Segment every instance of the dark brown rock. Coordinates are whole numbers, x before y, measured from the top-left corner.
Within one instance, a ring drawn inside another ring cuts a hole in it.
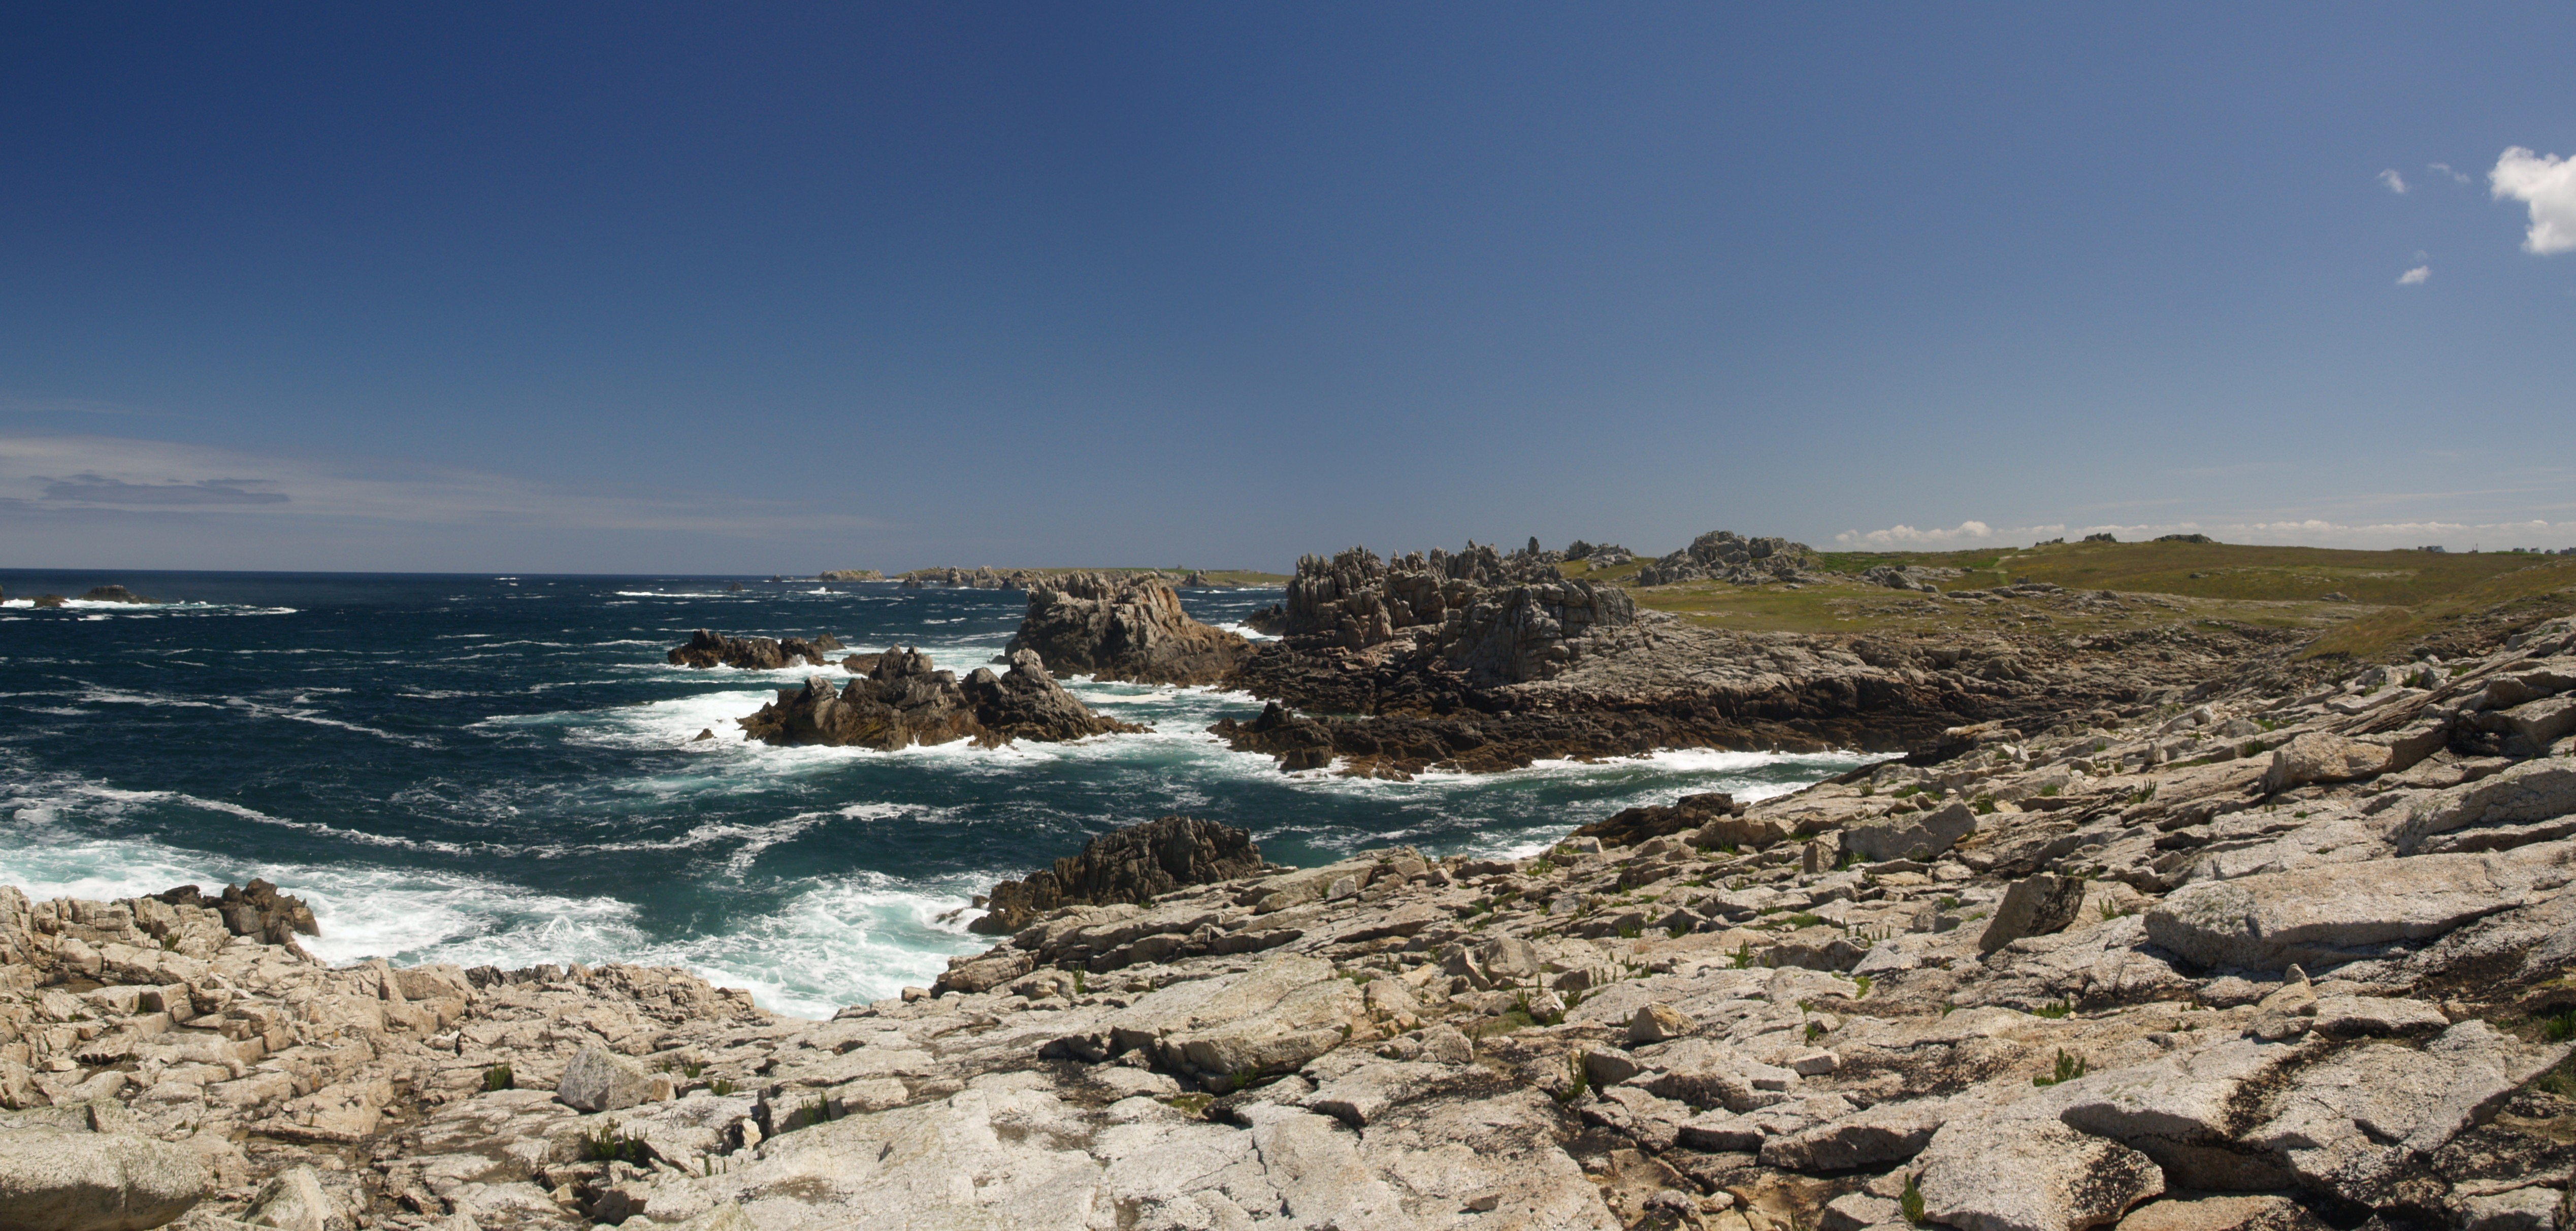
[[[162,601],[149,597],[135,594],[122,585],[107,585],[92,588],[81,596],[82,601],[142,604],[153,604]]]
[[[207,898],[197,885],[180,886],[153,896],[170,905],[209,907],[218,910],[231,934],[252,937],[268,944],[291,944],[293,934],[318,936],[318,922],[307,904],[299,898],[280,893],[272,883],[255,878],[245,886],[227,885],[218,898]]]
[[[801,638],[774,639],[765,637],[733,638],[703,628],[694,633],[689,643],[670,651],[665,660],[673,665],[704,669],[721,665],[747,670],[772,670],[802,664],[814,666],[828,665],[824,652],[844,648],[828,634],[813,643]]]
[[[941,744],[965,738],[987,747],[1016,739],[1061,741],[1114,732],[1139,732],[1145,728],[1099,716],[1055,682],[1032,652],[1013,653],[1009,672],[1000,675],[981,667],[960,682],[952,672],[934,669],[928,655],[904,647],[846,660],[844,666],[863,675],[837,690],[829,677],[811,676],[802,689],[779,690],[778,699],[740,722],[748,738],[789,745],[865,746],[889,751],[916,744]]]
[[[1073,905],[1140,904],[1184,886],[1228,880],[1260,873],[1268,867],[1247,831],[1204,819],[1172,815],[1094,837],[1079,854],[1056,859],[1053,866],[1023,880],[1002,882],[989,894],[988,913],[970,924],[971,930],[985,934],[1014,933],[1045,912]]]
[[[1647,805],[1627,808],[1609,817],[1575,829],[1571,837],[1596,837],[1607,847],[1635,845],[1657,837],[1697,830],[1713,820],[1740,815],[1745,811],[1727,792],[1686,795],[1670,805]]]
[[[1231,675],[1253,653],[1251,644],[1238,635],[1202,624],[1185,613],[1174,588],[1158,579],[1084,572],[1032,584],[1025,618],[1009,649],[1034,649],[1053,672],[1090,674],[1100,679],[1190,685],[1214,683]]]

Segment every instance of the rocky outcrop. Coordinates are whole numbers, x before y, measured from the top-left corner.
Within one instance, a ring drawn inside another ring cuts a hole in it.
[[[1506,556],[1473,543],[1456,555],[1437,549],[1386,561],[1355,547],[1330,558],[1302,557],[1282,608],[1279,631],[1301,650],[1324,648],[1360,649],[1402,640],[1479,685],[1501,685],[1554,676],[1583,655],[1586,634],[1596,628],[1619,629],[1635,622],[1634,601],[1621,589],[1563,577],[1552,563],[1527,550]]]
[[[901,584],[906,588],[940,587],[1009,590],[1026,590],[1044,578],[1042,573],[1028,569],[995,570],[989,567],[970,569],[942,567],[914,571],[900,575]]]
[[[1812,548],[1778,537],[1745,538],[1730,531],[1719,530],[1700,535],[1686,548],[1661,557],[1637,572],[1637,585],[1665,585],[1702,580],[1720,580],[1743,585],[1823,579],[1809,575],[1820,564]]]
[[[1053,672],[1146,683],[1193,685],[1215,683],[1228,677],[1251,655],[1251,644],[1238,635],[1204,625],[1186,614],[1173,587],[1158,579],[1083,571],[1032,583],[1026,614],[1008,649],[1034,651]]]
[[[159,604],[161,600],[133,593],[124,585],[112,584],[92,588],[80,596],[82,601],[139,604]]]
[[[826,570],[818,575],[818,580],[825,582],[879,582],[887,580],[881,570],[873,569],[842,569],[840,570]]]
[[[1965,1231],[2319,1231],[2323,1226],[2549,1228],[2576,1170],[2566,974],[2576,950],[2576,890],[2553,771],[2567,747],[2498,754],[2475,716],[2558,697],[2576,626],[2557,621],[2423,689],[2358,673],[2299,693],[2215,692],[1987,740],[1963,733],[1945,757],[1889,761],[1624,846],[1565,841],[1537,859],[1433,857],[1402,847],[1214,881],[1233,839],[1165,821],[1180,871],[1141,839],[1071,877],[1130,900],[1049,908],[939,980],[810,1022],[781,1021],[683,971],[557,965],[524,970],[320,966],[297,951],[232,934],[214,907],[0,897],[0,1104],[0,1133],[84,1134],[81,1189],[159,1219],[190,1187],[96,1162],[141,1142],[205,1168],[190,1231],[379,1229],[793,1231],[842,1226],[1894,1229],[1912,1218]],[[2405,768],[2267,790],[2271,753],[2307,734],[2431,749]],[[1953,832],[1952,804],[1974,819],[1946,848],[1871,859],[1852,835],[1887,824]]]
[[[775,701],[739,721],[747,738],[782,745],[859,746],[891,751],[918,744],[934,745],[963,739],[988,747],[1019,739],[1058,742],[1115,732],[1140,732],[1146,728],[1099,716],[1055,682],[1035,654],[1024,650],[1011,654],[1009,670],[997,676],[990,668],[978,668],[961,682],[953,672],[935,669],[927,654],[900,647],[874,656],[852,656],[843,665],[861,676],[840,687],[825,676],[810,677],[801,689],[780,690]]]
[[[1633,846],[1654,838],[1696,831],[1716,820],[1744,815],[1745,807],[1736,803],[1730,794],[1720,792],[1685,795],[1670,805],[1642,805],[1624,809],[1606,818],[1577,827],[1570,836],[1577,838],[1596,838],[1606,847]]]
[[[845,648],[828,633],[813,641],[800,638],[775,639],[764,637],[733,638],[705,629],[696,630],[688,644],[672,649],[665,658],[670,665],[702,669],[724,666],[745,670],[776,670],[798,665],[825,666],[829,663],[824,654]]]
[[[232,935],[248,937],[270,944],[292,945],[294,934],[319,936],[318,923],[309,906],[300,898],[280,893],[272,883],[255,877],[245,886],[226,885],[219,895],[208,899],[196,885],[180,886],[157,895],[152,899],[170,907],[194,908],[213,911]]]
[[[1108,832],[1090,840],[1078,854],[1057,859],[1053,866],[1022,880],[1001,882],[989,894],[985,914],[970,924],[972,930],[990,935],[1016,932],[1043,913],[1075,905],[1143,904],[1179,888],[1254,875],[1267,867],[1247,831],[1202,819],[1174,815]]]

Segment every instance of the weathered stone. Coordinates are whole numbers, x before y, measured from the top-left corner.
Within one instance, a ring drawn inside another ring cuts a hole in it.
[[[2576,763],[2556,758],[2520,764],[2488,778],[2448,788],[2412,809],[2393,835],[2401,854],[2414,854],[2438,836],[2473,827],[2523,824],[2576,814]]]
[[[243,1219],[249,1226],[274,1228],[278,1231],[347,1231],[352,1223],[323,1189],[316,1173],[308,1166],[297,1166],[271,1177],[258,1191]]]
[[[1979,1117],[1945,1123],[1921,1154],[1919,1184],[1929,1219],[1968,1231],[2080,1231],[2117,1222],[2133,1206],[2166,1190],[2161,1168],[2146,1155],[2115,1142],[2088,1135],[2044,1118]]]
[[[141,1231],[167,1223],[192,1207],[205,1192],[208,1176],[198,1154],[185,1146],[124,1133],[71,1132],[40,1129],[0,1129],[0,1225],[12,1231]]]
[[[1627,1036],[1631,1046],[1657,1043],[1683,1036],[1689,1032],[1692,1024],[1688,1018],[1668,1005],[1658,1002],[1640,1007],[1629,1022]]]
[[[2440,935],[2479,918],[2518,906],[2540,893],[2569,884],[2576,843],[2563,841],[2492,854],[2442,854],[2338,864],[2187,885],[2146,912],[2146,934],[2151,941],[2201,966],[2277,970],[2295,962],[2315,969],[2347,961],[2375,945]]]
[[[1901,858],[1927,860],[1942,855],[1962,839],[1978,831],[1978,816],[1966,802],[1955,800],[1933,812],[1904,814],[1846,826],[1840,835],[1843,848],[1873,862]]]
[[[1759,1144],[1763,1165],[1810,1173],[1840,1172],[1909,1159],[1920,1153],[1953,1112],[1951,1100],[1935,1098],[1882,1103],[1844,1117]]]
[[[2409,1159],[2431,1154],[2470,1124],[2485,1117],[2516,1088],[2564,1058],[2570,1045],[2525,1046],[2478,1019],[2454,1025],[2420,1050],[2383,1042],[2366,1043],[2302,1070],[2267,1103],[2268,1120],[2243,1135],[2244,1143],[2277,1154],[2303,1185],[2352,1203],[2376,1206],[2392,1195],[2391,1185]]]
[[[594,1045],[582,1048],[565,1069],[556,1093],[557,1100],[579,1112],[594,1113],[632,1107],[646,1100],[652,1092],[651,1076],[639,1063]]]
[[[2323,732],[2307,732],[2299,735],[2273,753],[2273,759],[2260,784],[2267,795],[2308,783],[2341,781],[2378,774],[2392,767],[2393,755],[2390,747]]]
[[[2076,920],[2085,899],[2085,882],[2076,878],[2040,873],[2014,883],[2005,894],[1979,940],[1979,951],[1990,954],[2017,939],[2061,931]]]
[[[892,751],[916,744],[933,745],[966,739],[987,748],[1017,739],[1061,742],[1107,733],[1143,731],[1142,727],[1097,715],[1054,681],[1032,651],[1014,652],[1008,672],[997,676],[988,668],[978,668],[961,684],[951,672],[934,670],[928,656],[911,649],[890,649],[870,660],[854,655],[847,663],[864,674],[836,691],[829,677],[810,676],[802,689],[780,690],[775,701],[740,721],[747,738],[783,745],[863,746]]]

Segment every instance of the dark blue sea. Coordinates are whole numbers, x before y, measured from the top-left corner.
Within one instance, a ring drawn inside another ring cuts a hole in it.
[[[811,1016],[931,981],[949,956],[985,946],[964,929],[969,895],[1078,849],[1089,834],[1178,811],[1250,828],[1271,860],[1312,865],[1392,842],[1440,854],[1529,852],[1617,808],[1703,790],[1776,795],[1858,762],[1854,757],[1680,752],[1598,765],[1554,763],[1492,776],[1433,775],[1402,784],[1278,772],[1268,757],[1230,752],[1204,730],[1220,716],[1252,717],[1259,702],[1224,691],[1066,681],[1088,704],[1153,732],[987,750],[954,745],[895,753],[746,744],[733,721],[809,673],[672,668],[663,654],[701,626],[736,635],[835,635],[855,651],[911,644],[961,673],[994,660],[1019,623],[1023,594],[712,577],[0,572],[0,878],[35,895],[103,898],[264,877],[311,902],[321,922],[320,957],[499,965],[608,960],[687,965],[780,1011]],[[1183,601],[1198,619],[1227,626],[1280,597],[1277,590],[1190,590]],[[35,610],[27,599],[114,582],[171,603]]]

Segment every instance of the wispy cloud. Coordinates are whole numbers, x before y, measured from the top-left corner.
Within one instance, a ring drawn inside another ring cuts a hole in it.
[[[2458,184],[2466,185],[2472,180],[2468,174],[2456,170],[2446,163],[2434,162],[2427,165],[2429,170],[2448,177]]]
[[[2494,200],[2515,199],[2527,204],[2530,219],[2524,249],[2543,256],[2576,249],[2576,159],[2537,154],[2526,147],[2514,146],[2503,152],[2489,176]]]
[[[2409,191],[2409,186],[2398,170],[2391,168],[2378,172],[2377,179],[2394,194],[2403,195]]]
[[[2402,285],[2418,285],[2428,280],[2431,272],[2429,265],[2418,265],[2407,270],[2398,277],[2397,284]]]
[[[288,495],[271,489],[276,485],[264,480],[207,479],[190,482],[131,483],[92,473],[83,473],[59,480],[37,478],[46,484],[41,499],[48,502],[121,507],[148,507],[289,504]]]
[[[884,521],[813,508],[812,504],[696,491],[639,490],[628,486],[548,483],[499,473],[417,465],[383,459],[266,456],[195,444],[88,435],[0,435],[0,515],[98,516],[113,512],[249,519],[260,524],[361,522],[421,526],[523,527],[526,531],[597,530],[698,533],[749,539],[805,537],[880,528]]]
[[[2576,544],[2576,521],[2527,520],[2477,523],[2431,520],[2350,523],[2314,518],[2261,521],[2186,521],[2134,524],[1996,526],[1972,519],[1951,530],[1918,530],[1903,524],[1876,531],[1846,531],[1835,537],[1845,547],[1937,549],[2027,543],[2108,533],[2123,541],[2139,541],[2171,534],[2206,534],[2225,542],[2355,548],[2388,548],[2430,545],[2558,548]]]

